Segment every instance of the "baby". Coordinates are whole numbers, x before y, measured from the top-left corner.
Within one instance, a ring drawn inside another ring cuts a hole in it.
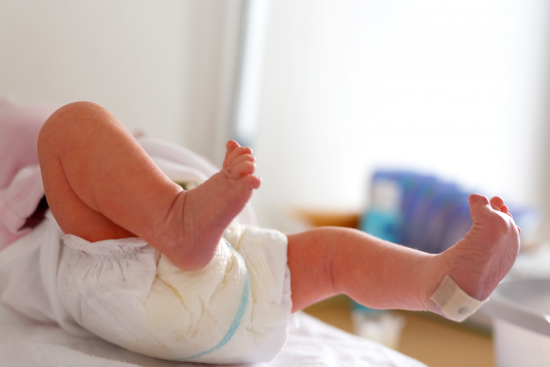
[[[45,192],[50,209],[62,231],[92,243],[138,237],[157,250],[184,272],[197,272],[208,266],[216,256],[223,241],[224,232],[248,202],[254,190],[260,188],[261,180],[255,175],[256,161],[251,149],[229,140],[222,169],[196,188],[187,191],[166,176],[118,120],[104,108],[92,103],[78,102],[61,107],[44,123],[38,139],[38,152]],[[471,300],[485,301],[510,269],[519,251],[519,231],[501,197],[489,199],[473,193],[468,200],[474,224],[464,239],[441,254],[429,254],[384,241],[354,229],[331,227],[318,228],[286,236],[292,306],[291,311],[295,312],[323,299],[338,294],[345,294],[366,307],[382,309],[426,310],[449,317],[434,295],[448,277]]]

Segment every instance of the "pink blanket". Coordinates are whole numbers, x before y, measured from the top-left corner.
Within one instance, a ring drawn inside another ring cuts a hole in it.
[[[22,229],[27,218],[33,214],[44,194],[38,161],[37,146],[37,139],[41,126],[57,108],[57,106],[42,104],[23,104],[10,97],[0,100],[0,250],[12,243],[28,232],[29,229]]]

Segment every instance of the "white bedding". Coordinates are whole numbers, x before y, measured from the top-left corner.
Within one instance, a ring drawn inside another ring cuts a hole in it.
[[[96,337],[84,338],[72,336],[55,324],[42,324],[31,320],[4,305],[0,304],[0,367],[136,367],[203,366],[198,364],[169,362],[140,355],[116,346]],[[285,366],[308,367],[334,366],[367,367],[420,367],[425,365],[390,349],[344,332],[303,313],[298,313],[299,327],[292,330],[287,344],[279,356],[269,363],[245,365],[249,367],[281,367]]]

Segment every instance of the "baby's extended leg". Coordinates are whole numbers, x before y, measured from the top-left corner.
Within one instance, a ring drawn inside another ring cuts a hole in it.
[[[470,195],[470,209],[474,224],[465,238],[446,251],[437,255],[429,254],[387,242],[356,230],[332,227],[320,228],[289,236],[288,262],[291,272],[291,285],[294,312],[333,294],[345,293],[363,305],[374,308],[385,308],[415,310],[428,310],[441,314],[441,310],[430,298],[445,276],[449,276],[470,296],[479,300],[486,299],[510,269],[519,250],[519,231],[502,200],[497,197],[490,200],[480,195]]]
[[[248,148],[239,147],[236,142],[229,142],[224,168],[196,189],[184,191],[164,175],[119,121],[104,108],[90,102],[77,102],[63,107],[54,113],[45,123],[40,133],[38,144],[39,157],[47,201],[63,232],[79,236],[91,242],[109,239],[139,236],[156,248],[182,269],[191,270],[202,268],[209,262],[226,227],[244,206],[255,188],[259,187],[260,180],[252,174],[255,168],[254,158]]]
[[[300,233],[289,235],[288,262],[291,274],[291,283],[293,306],[293,311],[299,310],[322,299],[341,293],[348,295],[361,304],[373,308],[390,308],[414,310],[425,310],[423,295],[429,286],[426,280],[434,276],[433,272],[436,256],[384,241],[360,231],[342,227],[321,227]]]

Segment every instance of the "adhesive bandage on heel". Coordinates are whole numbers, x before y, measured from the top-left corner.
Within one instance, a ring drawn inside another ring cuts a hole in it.
[[[430,298],[433,301],[439,306],[443,314],[452,320],[460,322],[464,320],[475,312],[486,301],[480,301],[471,297],[462,290],[460,288],[449,276],[446,276]]]

